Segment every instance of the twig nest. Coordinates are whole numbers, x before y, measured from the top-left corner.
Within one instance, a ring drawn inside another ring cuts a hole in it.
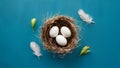
[[[60,15],[56,16],[53,16],[53,17],[46,20],[42,28],[41,37],[43,42],[43,46],[47,49],[53,52],[62,54],[66,54],[73,50],[74,49],[76,45],[78,40],[77,31],[77,30],[74,19],[66,16]]]

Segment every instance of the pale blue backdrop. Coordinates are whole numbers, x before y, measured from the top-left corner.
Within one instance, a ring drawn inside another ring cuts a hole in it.
[[[120,43],[120,1],[118,0],[0,0],[0,68],[120,68],[120,49],[119,51]],[[42,47],[42,43],[39,39],[34,36],[39,34],[39,26],[41,26],[44,24],[40,21],[44,19],[44,16],[48,15],[48,17],[57,13],[70,16],[78,20],[78,21],[82,21],[81,20],[76,12],[80,9],[84,9],[83,10],[91,15],[96,23],[97,24],[92,25],[88,25],[84,23],[80,24],[80,22],[77,23],[77,25],[82,27],[81,35],[82,33],[81,47],[77,48],[72,53],[64,57],[66,58],[61,59],[57,57],[54,58],[53,54],[47,51]],[[43,56],[42,56],[39,61],[36,56],[33,55],[29,45],[31,41],[33,41],[37,42],[40,46],[41,47]],[[84,45],[88,45],[92,47],[91,48],[92,52],[90,54],[82,56],[79,56],[79,52]],[[35,28],[35,32],[33,33],[31,29],[30,21],[34,16],[37,20],[37,23]]]

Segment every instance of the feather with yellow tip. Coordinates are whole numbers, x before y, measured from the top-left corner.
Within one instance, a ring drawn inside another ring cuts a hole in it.
[[[89,50],[90,46],[84,46],[81,51],[80,54],[81,55],[87,54],[92,51]]]

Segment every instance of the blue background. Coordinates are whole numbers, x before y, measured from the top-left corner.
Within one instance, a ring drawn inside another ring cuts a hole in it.
[[[120,55],[119,51],[120,43],[120,16],[120,1],[118,0],[0,0],[0,68],[51,68],[120,68]],[[83,10],[91,15],[96,23],[97,24],[91,25],[86,25],[88,24],[78,22],[77,25],[82,27],[81,35],[82,33],[81,47],[75,49],[72,53],[67,55],[62,59],[53,56],[53,54],[47,51],[43,48],[41,40],[40,40],[34,36],[39,34],[39,27],[43,25],[44,24],[40,21],[42,20],[47,16],[49,17],[57,13],[70,16],[78,20],[79,21],[81,21],[77,12],[79,9],[83,9]],[[36,56],[34,56],[29,46],[29,45],[31,41],[35,41],[36,42],[40,45],[42,51],[43,56],[42,56],[39,61]],[[81,48],[86,45],[92,46],[91,47],[92,52],[87,55],[82,56],[78,56],[81,49]],[[30,21],[34,16],[37,20],[37,23],[35,28],[35,32],[33,34],[31,27]]]

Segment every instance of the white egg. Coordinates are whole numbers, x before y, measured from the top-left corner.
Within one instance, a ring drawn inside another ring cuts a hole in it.
[[[61,46],[65,46],[67,44],[67,40],[64,36],[60,35],[59,34],[56,38],[56,42]]]
[[[64,25],[61,29],[61,34],[65,37],[70,37],[71,36],[71,32],[69,28],[65,26]]]
[[[56,37],[57,36],[59,32],[59,28],[57,26],[53,26],[50,30],[49,33],[50,37]]]

